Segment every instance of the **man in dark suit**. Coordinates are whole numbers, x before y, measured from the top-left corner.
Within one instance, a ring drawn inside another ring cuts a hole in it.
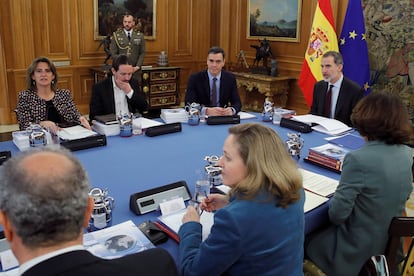
[[[82,227],[87,227],[91,212],[94,206],[94,201],[88,194],[90,187],[86,173],[80,162],[68,151],[62,148],[52,147],[46,147],[27,151],[10,159],[3,164],[2,179],[0,183],[0,222],[11,249],[19,262],[19,275],[29,276],[65,275],[87,276],[98,275],[177,275],[177,268],[171,256],[164,250],[159,248],[151,249],[110,260],[100,258],[93,255],[82,247],[83,235]]]
[[[241,109],[242,104],[239,96],[235,77],[232,73],[221,70],[225,64],[225,54],[223,49],[219,47],[213,47],[209,49],[207,59],[207,70],[200,71],[191,75],[188,81],[185,98],[185,104],[198,103],[203,106],[202,113],[208,116],[215,116],[232,115],[238,113]]]
[[[360,87],[357,83],[343,76],[342,70],[343,68],[343,57],[339,52],[333,51],[328,51],[323,56],[321,62],[322,73],[324,80],[317,82],[314,87],[313,100],[310,112],[312,114],[336,119],[352,127],[350,116],[354,107],[357,103],[364,95],[364,89]]]
[[[90,108],[89,117],[91,121],[98,115],[116,114],[117,115],[121,113],[124,114],[128,112],[134,113],[138,112],[142,113],[146,110],[148,105],[144,95],[141,90],[140,86],[136,80],[132,78],[133,67],[126,55],[118,55],[113,61],[111,71],[111,75],[105,79],[93,85],[92,90],[92,94],[90,102]]]

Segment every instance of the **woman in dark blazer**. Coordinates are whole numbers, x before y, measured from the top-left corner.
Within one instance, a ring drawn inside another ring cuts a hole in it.
[[[384,254],[385,249],[388,238],[388,228],[392,218],[403,214],[405,203],[412,189],[412,149],[405,145],[409,141],[411,133],[411,126],[406,108],[399,97],[389,93],[378,92],[369,94],[356,105],[351,116],[353,124],[367,142],[363,147],[358,150],[348,153],[345,157],[339,185],[330,203],[329,210],[329,217],[332,224],[326,229],[311,236],[306,244],[306,252],[309,258],[321,269],[329,275],[357,275],[366,261],[373,255]]]

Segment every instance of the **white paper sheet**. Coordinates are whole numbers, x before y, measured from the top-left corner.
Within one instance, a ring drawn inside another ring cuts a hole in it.
[[[307,170],[301,169],[299,169],[302,175],[303,179],[303,188],[312,192],[320,195],[326,197],[331,196],[335,191],[339,183],[339,181],[322,175],[311,172]]]

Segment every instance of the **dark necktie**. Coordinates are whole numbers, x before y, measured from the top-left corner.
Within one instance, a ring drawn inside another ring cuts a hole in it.
[[[212,94],[211,105],[215,107],[216,105],[217,107],[217,89],[216,84],[217,78],[215,77],[214,76],[213,81]]]
[[[330,118],[331,112],[331,105],[332,93],[332,89],[334,85],[330,84],[329,88],[326,95],[325,104],[324,116]]]
[[[127,32],[128,40],[132,39],[131,38],[130,32]]]

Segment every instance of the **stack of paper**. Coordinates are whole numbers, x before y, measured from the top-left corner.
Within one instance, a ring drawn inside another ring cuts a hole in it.
[[[188,115],[186,111],[182,108],[175,108],[173,109],[162,109],[161,112],[160,118],[166,123],[174,123],[178,122],[183,123],[187,123],[188,121]]]
[[[80,125],[76,125],[76,126],[66,128],[62,128],[61,130],[57,132],[58,137],[63,140],[72,140],[79,139],[91,136],[97,135],[97,132],[88,129]]]
[[[302,173],[303,183],[303,187],[307,190],[325,197],[328,197],[334,194],[339,183],[339,181],[325,176],[308,171],[309,170],[300,169],[301,175]]]
[[[352,128],[350,127],[338,120],[310,114],[305,114],[307,115],[302,115],[292,116],[293,119],[298,121],[312,125],[313,124],[317,124],[314,126],[311,127],[316,131],[331,135],[339,135],[343,134],[352,130]]]
[[[105,124],[95,120],[93,120],[92,123],[92,129],[97,132],[104,135],[109,136],[114,136],[119,135],[120,131],[120,127],[118,123],[116,124]]]
[[[16,132],[12,132],[13,142],[20,151],[22,151],[26,150],[31,147],[30,146],[29,137],[29,133],[26,131],[14,131]]]

